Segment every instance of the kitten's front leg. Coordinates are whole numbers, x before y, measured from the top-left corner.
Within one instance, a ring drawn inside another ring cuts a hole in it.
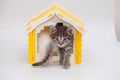
[[[64,57],[64,53],[61,53],[60,56],[59,64],[62,65],[63,65]]]
[[[59,64],[62,65],[63,65],[64,58],[64,54],[65,50],[63,48],[59,48],[59,53],[60,51],[59,55],[60,53],[60,57]]]
[[[64,59],[63,63],[63,67],[66,69],[68,69],[70,65],[70,59],[71,53],[66,53]]]

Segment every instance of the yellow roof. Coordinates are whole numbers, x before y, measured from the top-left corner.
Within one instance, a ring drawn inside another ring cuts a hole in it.
[[[70,13],[57,5],[53,5],[53,6],[47,9],[41,13],[34,17],[28,21],[26,29],[28,33],[30,32],[37,27],[38,24],[45,22],[45,20],[47,20],[51,18],[55,15],[56,15],[63,20],[64,20],[72,25],[79,31],[82,30],[80,31],[84,31],[85,30],[83,26],[83,22],[79,19],[74,16]],[[73,21],[73,25],[72,23]],[[75,25],[76,24],[78,25]]]

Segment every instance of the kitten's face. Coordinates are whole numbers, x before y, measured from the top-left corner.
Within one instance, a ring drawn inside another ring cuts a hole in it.
[[[70,43],[73,38],[73,36],[72,29],[69,29],[68,27],[61,25],[62,26],[59,25],[54,26],[56,27],[51,28],[51,37],[53,41],[57,44],[57,46],[61,47],[65,47],[66,45]]]

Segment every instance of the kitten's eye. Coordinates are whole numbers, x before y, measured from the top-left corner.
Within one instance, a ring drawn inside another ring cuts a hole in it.
[[[60,40],[58,38],[54,38],[58,41]]]
[[[66,41],[67,39],[68,38],[64,38],[63,41]]]
[[[60,40],[56,37],[55,37],[51,39],[54,39],[52,40],[58,41]]]
[[[56,37],[52,36],[52,40],[53,39]]]

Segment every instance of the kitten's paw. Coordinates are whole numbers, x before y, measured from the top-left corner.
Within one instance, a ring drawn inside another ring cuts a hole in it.
[[[70,63],[64,63],[63,66],[64,69],[69,69],[70,65]]]
[[[69,66],[63,66],[64,69],[69,69]]]
[[[62,65],[63,65],[63,61],[59,61],[59,64]]]

